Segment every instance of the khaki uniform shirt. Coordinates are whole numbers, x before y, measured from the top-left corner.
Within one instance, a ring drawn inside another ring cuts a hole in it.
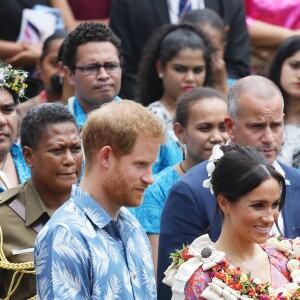
[[[3,239],[3,247],[4,253],[8,261],[14,263],[20,263],[32,261],[34,260],[34,251],[33,253],[34,244],[37,233],[31,226],[39,222],[45,224],[50,217],[44,204],[32,183],[30,178],[28,181],[14,188],[12,188],[0,194],[0,225],[2,229]],[[24,274],[20,284],[15,292],[10,299],[15,300],[21,300],[30,298],[36,294],[36,286],[35,275],[29,274]],[[6,298],[13,272],[9,270],[0,269],[0,298]],[[15,212],[8,206],[10,200],[16,198],[25,206],[26,218],[25,216],[25,221]],[[17,250],[17,254],[13,254],[11,250]]]

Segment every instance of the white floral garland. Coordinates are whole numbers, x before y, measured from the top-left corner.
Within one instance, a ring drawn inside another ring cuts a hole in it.
[[[196,270],[201,266],[204,271],[212,268],[215,266],[225,258],[225,253],[215,249],[214,244],[207,234],[198,238],[189,246],[188,255],[194,256],[193,257],[184,262],[177,270],[172,263],[165,272],[165,277],[162,282],[172,287],[172,300],[184,300],[184,290],[187,282]],[[276,237],[271,237],[266,241],[266,246],[275,248],[283,252],[288,259],[287,267],[293,282],[287,284],[285,287],[281,287],[275,290],[270,287],[268,289],[269,295],[268,299],[287,299],[291,300],[296,299],[300,299],[300,296],[293,296],[296,291],[300,288],[300,238],[298,238],[291,240],[284,239],[280,241]],[[254,299],[245,295],[240,295],[238,291],[234,290],[217,278],[215,276],[201,295],[204,299],[211,300],[240,300]],[[263,282],[257,278],[253,280],[257,285]],[[241,274],[244,276],[247,278],[247,274]],[[279,293],[281,298],[277,297]]]
[[[208,188],[209,188],[212,195],[214,194],[213,189],[213,187],[211,181],[212,175],[215,169],[215,165],[224,154],[224,152],[220,149],[220,145],[218,144],[214,146],[212,150],[212,154],[209,159],[206,167],[208,174],[208,176],[209,178],[203,181],[203,187]]]

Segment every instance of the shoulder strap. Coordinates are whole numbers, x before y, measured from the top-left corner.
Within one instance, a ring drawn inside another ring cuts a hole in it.
[[[16,198],[12,198],[8,205],[25,223],[26,211],[24,204],[20,201],[20,200],[15,197]],[[32,225],[31,226],[33,230],[37,233],[39,233],[43,227],[45,225],[41,222],[36,222],[36,224]]]

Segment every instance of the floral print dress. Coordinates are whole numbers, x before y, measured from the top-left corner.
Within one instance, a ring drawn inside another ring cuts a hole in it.
[[[270,263],[271,269],[271,281],[272,279],[271,285],[274,290],[285,285],[291,281],[287,267],[288,258],[281,252],[275,249],[276,248],[262,247],[268,255]],[[185,299],[190,300],[200,300],[205,299],[201,295],[202,293],[211,281],[210,275],[211,269],[204,272],[200,266],[194,273],[187,283],[185,287]]]

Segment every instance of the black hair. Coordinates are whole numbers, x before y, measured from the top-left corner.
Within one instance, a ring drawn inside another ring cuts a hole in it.
[[[156,62],[159,61],[164,66],[182,50],[188,48],[195,50],[201,49],[204,53],[204,57],[206,68],[206,77],[204,83],[205,86],[211,86],[213,83],[211,63],[211,56],[216,50],[207,36],[200,30],[190,24],[181,24],[177,25],[167,24],[155,31],[148,41],[143,50],[142,58],[139,65],[139,69],[137,79],[137,89],[138,99],[142,104],[146,106],[155,101],[159,100],[163,94],[163,86],[161,78],[158,76],[156,68]]]
[[[223,94],[212,88],[206,87],[199,87],[183,93],[178,99],[176,106],[176,110],[174,119],[174,123],[176,122],[180,123],[182,127],[186,127],[187,125],[190,111],[189,109],[192,104],[200,100],[208,98],[217,98],[223,100],[226,104],[226,100]]]
[[[255,148],[248,146],[242,147],[235,145],[229,145],[220,147],[224,154],[216,164],[215,170],[213,172],[211,180],[215,197],[222,195],[226,197],[229,202],[233,203],[238,201],[243,196],[258,187],[262,183],[270,178],[274,178],[280,186],[281,190],[281,194],[279,208],[281,210],[285,202],[286,186],[284,177],[270,164],[268,162],[263,154]]]
[[[40,57],[40,61],[42,62],[45,58],[48,53],[50,46],[52,41],[59,39],[64,39],[68,36],[69,32],[65,30],[60,30],[55,32],[46,39],[43,44],[42,53]]]
[[[224,43],[226,40],[225,24],[221,17],[214,11],[208,8],[204,8],[206,9],[198,9],[192,10],[185,14],[182,19],[181,22],[190,23],[196,25],[207,25],[207,24],[221,32],[222,40]]]
[[[283,98],[286,102],[287,96],[287,94],[282,87],[280,80],[282,68],[282,66],[285,60],[292,56],[298,51],[300,51],[300,35],[296,35],[298,36],[293,36],[287,39],[279,46],[270,66],[268,78],[272,80],[279,88],[283,96]],[[285,106],[285,113],[286,111],[286,104]]]
[[[23,118],[20,129],[21,147],[27,146],[33,150],[37,150],[39,142],[43,135],[45,129],[48,124],[54,124],[71,122],[78,128],[76,121],[74,117],[70,111],[61,104],[57,103],[47,103],[45,104],[41,104],[30,109],[25,117]]]
[[[62,60],[65,66],[66,66],[73,72],[75,71],[74,66],[75,68],[75,63],[77,52],[77,48],[81,45],[91,42],[109,42],[113,44],[117,50],[120,61],[121,61],[121,42],[119,38],[114,34],[112,30],[105,25],[93,22],[85,22],[87,23],[82,23],[74,30],[67,36],[63,51]]]

